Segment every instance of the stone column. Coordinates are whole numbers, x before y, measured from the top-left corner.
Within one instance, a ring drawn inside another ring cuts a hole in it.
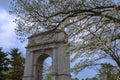
[[[51,75],[52,76],[52,80],[70,80],[70,62],[69,55],[65,55],[67,54],[63,53],[63,49],[62,46],[58,46],[60,47],[56,47],[53,52],[53,71]]]
[[[23,79],[24,80],[34,80],[33,77],[34,77],[33,74],[33,68],[34,70],[33,65],[33,53],[27,50],[25,62],[26,63],[28,64],[25,64],[24,74]]]

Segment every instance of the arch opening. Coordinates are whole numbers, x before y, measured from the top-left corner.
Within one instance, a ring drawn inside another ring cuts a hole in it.
[[[51,57],[47,57],[44,61],[43,66],[43,74],[42,72],[43,79],[41,80],[52,80],[51,76],[52,70],[52,58]]]
[[[47,54],[43,54],[40,56],[39,57],[36,63],[37,63],[36,69],[37,77],[36,75],[36,80],[49,80],[47,79],[52,80],[50,75],[52,71],[52,58]]]

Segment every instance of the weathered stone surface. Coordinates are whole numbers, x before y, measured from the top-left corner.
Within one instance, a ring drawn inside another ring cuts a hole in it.
[[[23,80],[42,80],[42,72],[43,64],[44,60],[48,57],[51,57],[52,59],[52,72],[51,74],[52,80],[70,80],[70,71],[69,73],[70,65],[69,56],[64,53],[63,53],[62,49],[63,51],[63,46],[66,42],[65,37],[66,39],[66,34],[64,32],[57,30],[53,32],[48,31],[50,32],[45,32],[33,35],[32,36],[27,39],[29,39],[28,44],[28,46],[26,48],[26,53],[27,51],[26,56],[25,67]]]

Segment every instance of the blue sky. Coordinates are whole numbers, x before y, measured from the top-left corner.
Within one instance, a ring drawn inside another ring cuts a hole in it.
[[[24,57],[25,55],[25,47],[27,43],[26,42],[22,43],[17,39],[16,40],[17,37],[14,31],[14,29],[16,26],[16,25],[13,21],[16,17],[13,15],[9,15],[9,11],[10,1],[12,0],[0,0],[0,47],[4,47],[3,48],[4,51],[8,51],[13,48],[19,48],[20,50],[21,52],[22,50]],[[90,77],[94,76],[96,72],[93,71],[95,70],[87,70],[83,71],[80,73],[79,74],[77,77],[82,78],[86,77]]]
[[[9,9],[9,5],[11,0],[0,0],[0,8],[7,9],[8,10]]]

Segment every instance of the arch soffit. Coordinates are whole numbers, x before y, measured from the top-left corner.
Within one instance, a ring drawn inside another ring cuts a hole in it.
[[[43,63],[46,58],[50,57],[51,56],[45,53],[44,53],[39,56],[38,57],[36,61],[36,63]]]

